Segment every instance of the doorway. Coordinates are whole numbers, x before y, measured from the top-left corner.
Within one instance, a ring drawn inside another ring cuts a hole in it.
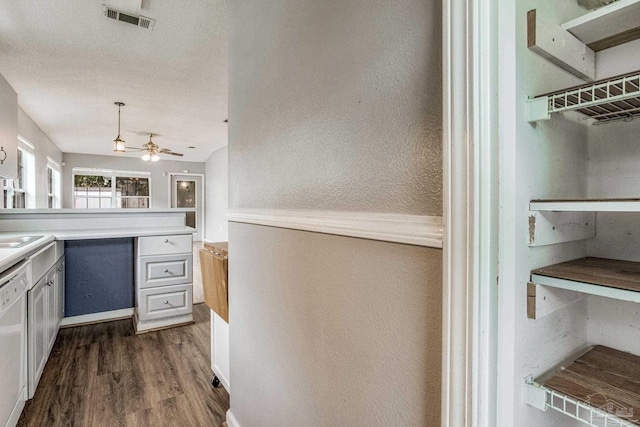
[[[195,241],[202,241],[204,233],[203,218],[203,176],[198,174],[171,174],[171,208],[189,209],[186,213],[186,225],[195,228],[193,239]]]

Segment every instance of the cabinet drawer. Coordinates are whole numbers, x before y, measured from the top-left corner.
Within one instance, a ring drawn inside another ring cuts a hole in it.
[[[51,242],[45,247],[29,257],[31,259],[32,271],[32,283],[38,282],[48,271],[55,263],[57,259],[56,249],[57,247],[56,242]]]
[[[190,254],[174,255],[152,256],[139,257],[138,262],[138,274],[137,281],[139,289],[162,286],[191,283],[193,270],[191,253]]]
[[[178,253],[192,253],[192,237],[191,233],[186,235],[147,236],[138,238],[138,256],[175,254]]]
[[[188,314],[192,312],[192,284],[182,285],[168,286],[160,288],[144,289],[138,291],[138,316],[140,320],[149,320],[175,316]]]

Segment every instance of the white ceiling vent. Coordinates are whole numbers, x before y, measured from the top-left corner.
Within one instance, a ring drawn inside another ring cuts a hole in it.
[[[142,16],[136,16],[125,13],[109,7],[107,5],[103,5],[103,13],[105,17],[127,23],[141,27],[147,29],[152,30],[155,24],[155,20]]]

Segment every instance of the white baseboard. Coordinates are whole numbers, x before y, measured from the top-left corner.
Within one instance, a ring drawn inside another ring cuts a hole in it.
[[[231,209],[226,212],[225,217],[228,221],[323,233],[329,234],[400,243],[427,247],[442,248],[443,232],[443,221],[441,216],[428,216],[358,212],[321,211],[307,210],[269,210],[247,209]]]
[[[124,319],[131,318],[134,314],[134,308],[123,309],[110,311],[76,316],[66,317],[61,321],[61,327],[65,327],[76,326],[84,324],[98,323],[100,322]]]
[[[233,414],[232,413],[230,408],[226,413],[226,423],[227,423],[229,427],[241,427],[239,423]]]

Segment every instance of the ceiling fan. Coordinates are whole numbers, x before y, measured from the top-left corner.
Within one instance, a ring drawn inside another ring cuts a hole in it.
[[[160,154],[167,154],[182,157],[183,154],[171,151],[170,149],[160,148],[157,144],[153,143],[152,138],[154,134],[148,132],[149,141],[141,147],[130,147],[129,150],[142,151],[142,160],[153,162],[160,160]],[[120,138],[120,108],[126,104],[119,102],[114,102],[118,107],[118,133],[117,137],[114,141],[114,152],[118,153],[122,153],[126,152],[125,141]]]
[[[143,161],[149,161],[154,162],[160,160],[159,154],[165,154],[177,156],[182,157],[183,155],[182,153],[178,153],[165,148],[161,148],[152,141],[153,134],[148,132],[149,141],[140,148],[134,148],[143,152],[142,157]]]

